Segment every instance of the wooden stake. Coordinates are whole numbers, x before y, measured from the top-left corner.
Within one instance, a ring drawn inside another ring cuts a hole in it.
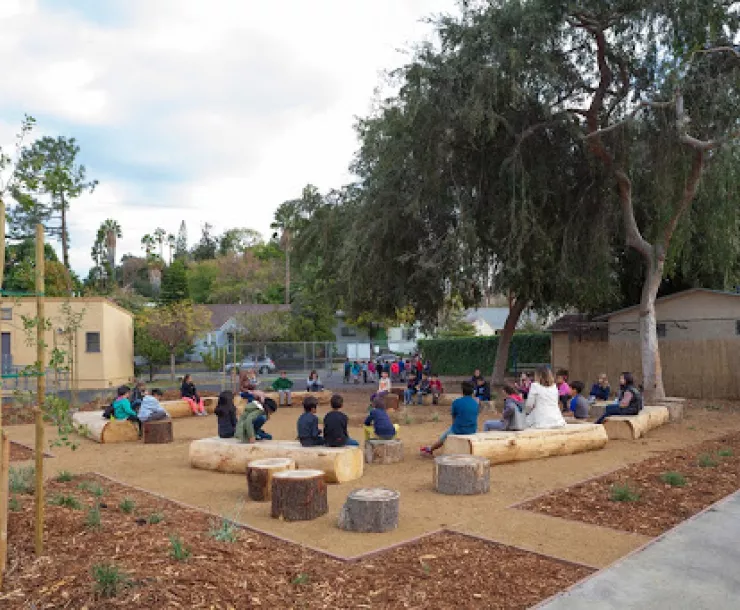
[[[45,369],[45,332],[46,326],[44,297],[45,285],[45,265],[44,226],[39,223],[36,227],[36,266],[35,287],[37,298],[37,360],[39,368],[37,379],[37,404],[35,412],[35,474],[36,478],[35,495],[35,552],[38,557],[43,553],[44,513],[44,480],[43,473],[44,443],[43,407],[45,399],[46,388]]]
[[[10,442],[4,431],[0,431],[0,538],[0,590],[2,587],[4,574],[6,569],[7,561],[7,552],[8,538],[7,534],[8,516],[9,484]]]
[[[0,279],[0,308],[2,303],[2,289],[4,277],[5,251],[5,228],[6,208],[0,192]],[[0,431],[2,431],[2,422],[3,386],[3,380],[0,376]],[[4,373],[3,368],[2,355],[0,350],[0,374]],[[2,316],[0,316],[0,343],[2,336]]]

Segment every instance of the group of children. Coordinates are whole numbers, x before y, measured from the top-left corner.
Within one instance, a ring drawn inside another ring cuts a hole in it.
[[[438,404],[440,396],[444,393],[444,389],[438,375],[434,374],[422,373],[421,378],[414,376],[409,376],[407,382],[407,386],[404,392],[404,403],[408,405],[412,404],[415,395],[417,398],[417,404],[421,405],[423,402],[423,396],[432,395],[432,402],[434,405]]]
[[[419,355],[415,355],[412,359],[404,359],[400,357],[396,360],[383,360],[379,358],[375,360],[350,361],[348,357],[344,364],[344,383],[373,383],[385,373],[393,381],[406,383],[412,377],[421,382],[423,374],[431,375],[431,363],[428,359],[425,363]]]
[[[292,391],[295,383],[287,377],[287,371],[282,370],[279,377],[272,383],[272,389],[278,393],[278,400],[279,406],[292,406]],[[319,392],[325,389],[316,370],[313,369],[306,380],[306,392]],[[255,377],[249,389],[253,390],[257,389],[258,382]]]
[[[102,416],[108,419],[113,418],[117,420],[129,420],[138,426],[139,437],[142,438],[143,422],[167,419],[169,415],[159,402],[163,396],[163,392],[156,388],[148,392],[144,383],[137,383],[133,391],[126,385],[120,386],[117,390],[117,397],[105,411]]]

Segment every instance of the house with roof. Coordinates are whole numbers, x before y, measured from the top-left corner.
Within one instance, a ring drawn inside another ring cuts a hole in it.
[[[500,333],[504,327],[510,311],[508,307],[484,307],[480,308],[467,310],[465,314],[465,320],[474,326],[477,336],[492,336]],[[523,312],[518,323],[518,328],[528,322],[534,323],[538,322],[536,314],[532,312]]]
[[[656,323],[665,389],[669,395],[699,398],[740,398],[740,378],[736,371],[740,358],[740,293],[696,288],[658,298],[656,302]],[[563,368],[569,371],[571,380],[580,379],[588,385],[602,372],[607,372],[614,388],[622,371],[630,371],[641,377],[640,335],[639,331],[640,309],[638,305],[595,317],[573,314],[561,317],[548,330],[552,335],[552,363],[554,368]]]

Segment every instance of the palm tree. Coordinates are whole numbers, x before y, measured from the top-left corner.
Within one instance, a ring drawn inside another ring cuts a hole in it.
[[[167,240],[169,251],[169,263],[171,266],[173,259],[173,252],[176,245],[177,239],[175,235],[171,234],[167,235]]]
[[[151,234],[147,234],[142,237],[141,242],[142,246],[146,253],[147,258],[151,257],[156,241]]]
[[[161,228],[157,228],[154,232],[153,236],[155,241],[159,244],[160,254],[160,258],[164,259],[163,247],[167,235],[165,230]]]
[[[115,270],[116,258],[117,239],[122,238],[122,231],[118,221],[111,219],[107,219],[101,226],[101,231],[104,231],[107,256],[107,260],[111,270]]]
[[[278,238],[279,231],[280,244],[285,254],[285,304],[290,304],[290,260],[292,240],[296,222],[298,207],[301,200],[291,200],[285,202],[279,206],[275,213],[274,220],[269,227],[274,230],[273,239]]]

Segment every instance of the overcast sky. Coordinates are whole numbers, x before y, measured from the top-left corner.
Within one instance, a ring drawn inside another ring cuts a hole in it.
[[[353,129],[354,117],[367,114],[383,71],[403,63],[408,45],[429,37],[430,27],[421,21],[426,16],[455,10],[455,0],[0,0],[0,57],[4,58],[0,85],[0,143],[8,146],[25,112],[37,117],[37,135],[63,135],[77,138],[90,177],[100,180],[98,189],[71,204],[72,267],[84,276],[91,264],[90,250],[98,225],[107,218],[118,219],[124,234],[119,253],[141,253],[140,237],[160,226],[174,234],[185,219],[191,244],[199,238],[201,225],[208,221],[220,232],[227,227],[251,227],[267,235],[273,212],[282,201],[299,196],[303,186],[310,181],[324,191],[350,181],[347,168],[357,144]]]

